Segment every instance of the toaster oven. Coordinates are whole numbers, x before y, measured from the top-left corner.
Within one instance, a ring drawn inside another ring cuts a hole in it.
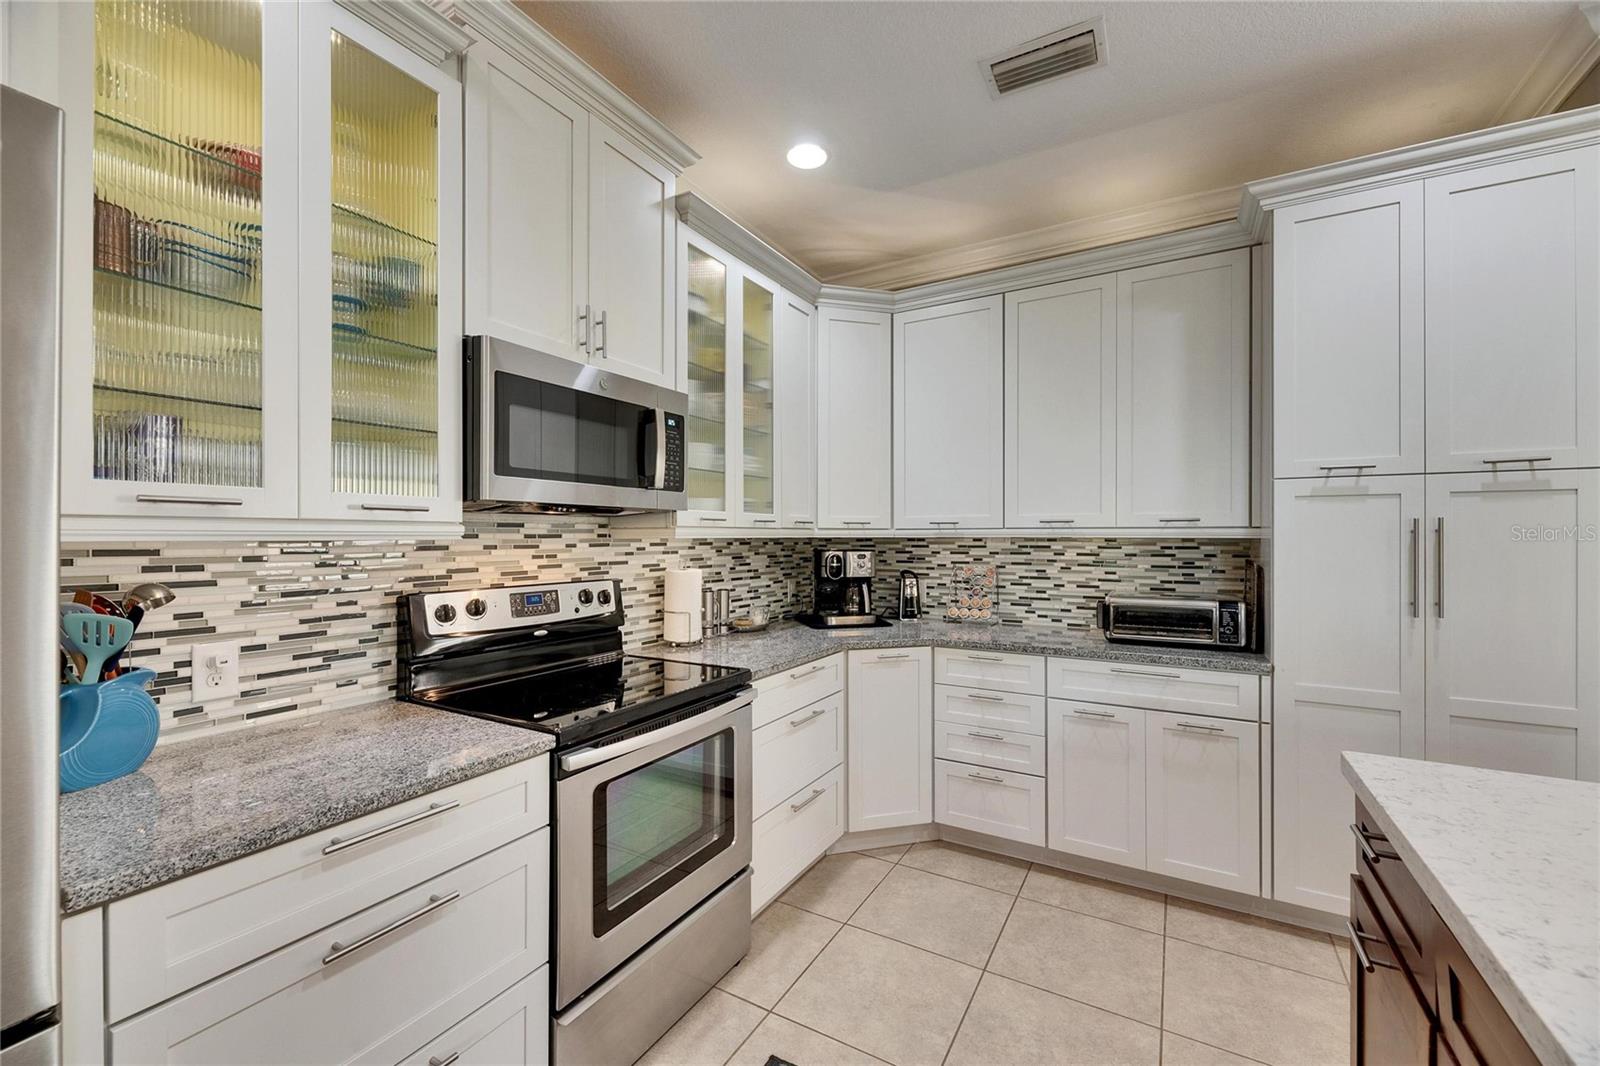
[[[1099,625],[1108,641],[1160,644],[1195,645],[1244,649],[1250,644],[1246,606],[1241,600],[1203,600],[1107,597],[1101,600],[1098,610]]]

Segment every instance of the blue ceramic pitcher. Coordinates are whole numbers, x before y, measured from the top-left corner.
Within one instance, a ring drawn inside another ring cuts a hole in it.
[[[101,784],[137,770],[153,750],[159,731],[159,717],[156,704],[144,688],[157,675],[150,669],[137,669],[100,684],[63,686],[60,697],[60,768],[61,792],[71,792]]]

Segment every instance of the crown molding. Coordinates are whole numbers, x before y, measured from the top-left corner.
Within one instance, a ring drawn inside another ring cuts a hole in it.
[[[1515,159],[1543,155],[1585,145],[1600,144],[1600,104],[1481,131],[1467,133],[1254,182],[1245,187],[1239,219],[1253,235],[1264,232],[1264,213],[1276,208],[1358,190],[1381,187]]]
[[[884,290],[823,284],[816,300],[818,306],[860,311],[892,313],[896,308],[895,295]]]
[[[1495,115],[1492,125],[1552,114],[1600,59],[1600,3],[1588,3],[1577,6],[1557,33],[1549,42]]]
[[[627,135],[677,175],[701,158],[698,153],[516,6],[508,0],[433,0],[439,10],[477,39],[486,40],[503,49]]]
[[[461,53],[470,43],[471,37],[425,0],[337,0],[338,4],[435,66],[439,66]]]
[[[764,240],[695,193],[686,192],[676,195],[675,206],[680,220],[749,266],[764,274],[788,291],[813,303],[817,301],[822,285],[820,281]]]

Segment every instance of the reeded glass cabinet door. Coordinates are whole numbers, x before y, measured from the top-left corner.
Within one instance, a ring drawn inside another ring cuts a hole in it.
[[[454,518],[459,515],[460,169],[459,84],[331,3],[302,4],[303,219],[302,370],[306,425],[302,462],[302,513],[323,518]]]
[[[728,423],[735,410],[729,395],[729,272],[725,261],[691,242],[685,243],[687,386],[689,400],[686,467],[687,517],[727,521],[729,509]]]
[[[294,9],[250,0],[96,0],[93,6],[92,203],[70,208],[92,211],[92,351],[68,347],[64,373],[63,511],[84,514],[294,516],[295,283]],[[68,253],[69,284],[85,261]]]
[[[743,438],[741,480],[742,493],[740,525],[775,525],[777,520],[778,466],[776,461],[775,350],[774,314],[776,301],[775,288],[747,274],[741,280],[743,306],[741,344]]]

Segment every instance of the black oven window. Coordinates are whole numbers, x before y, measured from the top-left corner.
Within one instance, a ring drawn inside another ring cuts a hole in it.
[[[735,830],[734,791],[734,735],[730,728],[596,787],[594,792],[593,901],[594,935],[600,937],[732,845]]]
[[[495,470],[500,475],[587,484],[628,487],[648,487],[641,460],[641,436],[652,411],[644,407],[500,371],[495,373]]]

